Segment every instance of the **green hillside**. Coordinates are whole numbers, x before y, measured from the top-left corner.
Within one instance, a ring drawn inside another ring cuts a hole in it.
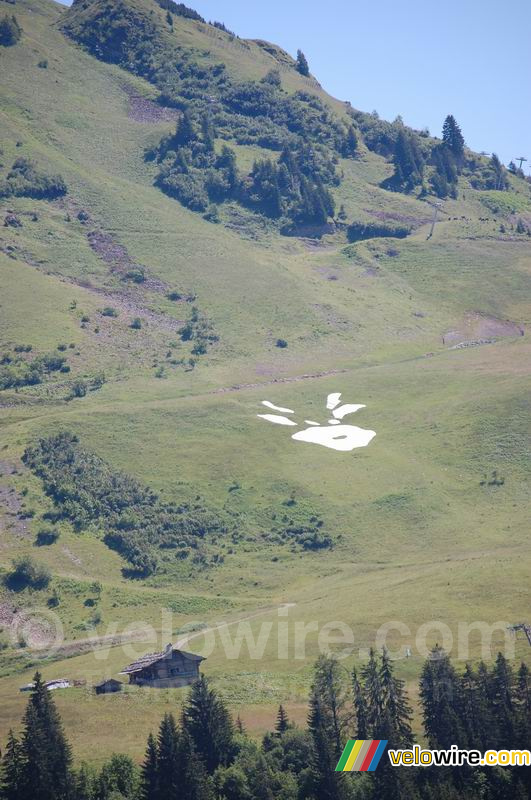
[[[114,678],[137,653],[158,649],[184,628],[247,618],[255,636],[264,621],[278,624],[278,606],[289,603],[289,624],[342,621],[354,630],[355,648],[345,665],[363,662],[380,626],[395,619],[412,634],[390,633],[389,646],[411,646],[411,658],[397,661],[397,671],[414,691],[425,654],[415,647],[415,633],[426,622],[444,623],[456,639],[459,623],[502,623],[493,635],[492,658],[505,641],[505,626],[528,619],[529,344],[531,253],[531,187],[527,180],[468,150],[449,162],[441,140],[364,114],[329,96],[314,77],[300,74],[292,57],[268,42],[248,41],[196,19],[170,14],[153,0],[79,0],[68,10],[50,0],[0,0],[0,16],[15,14],[23,33],[16,45],[0,47],[0,561],[3,581],[0,591],[0,742],[19,722],[26,698],[17,691],[41,664],[45,678]],[[227,658],[219,641],[203,667],[253,735],[270,727],[280,701],[298,721],[304,719],[312,665],[318,653],[318,630],[309,631],[304,657],[278,658],[276,626],[261,658]],[[148,733],[185,689],[95,699],[86,687],[55,694],[77,757],[99,763],[114,748],[140,759]],[[341,392],[343,402],[367,406],[343,421],[377,432],[370,446],[345,453],[291,439],[291,429],[262,420],[263,400],[293,411],[300,430],[307,420],[327,423],[326,395]],[[48,622],[30,629],[22,623],[25,608],[41,608],[61,619],[66,646],[51,655],[36,649]],[[140,622],[157,630],[157,642],[145,637],[125,651],[111,640],[105,657],[82,642],[89,636],[113,636]],[[29,556],[44,573],[34,586],[13,574],[13,561]],[[66,431],[77,437],[63,463],[57,435]],[[529,662],[529,644],[517,638],[516,656]],[[478,637],[472,635],[468,659],[481,657]],[[442,639],[435,625],[427,633],[427,647]],[[443,204],[430,238],[434,202]],[[253,110],[246,115],[233,109],[247,102]],[[397,161],[397,141],[410,150]],[[417,164],[404,173],[405,156]],[[193,131],[182,138],[185,117]]]

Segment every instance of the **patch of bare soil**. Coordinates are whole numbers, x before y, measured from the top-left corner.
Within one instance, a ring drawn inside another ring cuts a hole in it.
[[[144,278],[141,282],[142,287],[149,290],[163,293],[167,291],[169,287],[166,283],[149,275],[145,267],[134,262],[130,257],[126,247],[115,240],[111,234],[100,229],[93,229],[87,233],[87,238],[91,248],[101,260],[108,265],[113,273],[117,273],[125,278],[131,271],[136,270],[144,274]]]
[[[179,115],[179,111],[169,107],[161,105],[149,99],[142,96],[124,84],[122,87],[127,96],[129,101],[128,116],[135,121],[144,124],[156,124],[162,122],[171,122],[176,121]]]
[[[468,312],[459,326],[452,330],[445,332],[442,337],[443,344],[454,346],[468,342],[479,344],[487,343],[499,338],[524,336],[524,328],[516,323],[509,320],[504,320],[479,312]]]
[[[24,510],[21,498],[17,491],[13,487],[2,483],[0,486],[0,532],[5,531],[9,531],[20,537],[28,537],[30,534],[27,522],[23,515]],[[17,470],[16,465],[6,461],[0,461],[0,476],[8,476],[12,474]]]

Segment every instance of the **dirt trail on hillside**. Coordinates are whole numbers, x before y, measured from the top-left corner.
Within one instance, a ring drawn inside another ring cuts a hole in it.
[[[294,383],[309,379],[316,379],[349,372],[347,369],[334,369],[321,372],[313,373],[307,373],[302,375],[296,376],[278,377],[265,381],[253,383],[238,384],[228,387],[223,387],[209,391],[205,394],[216,394],[234,392],[248,389],[259,388],[265,386],[282,383]]]

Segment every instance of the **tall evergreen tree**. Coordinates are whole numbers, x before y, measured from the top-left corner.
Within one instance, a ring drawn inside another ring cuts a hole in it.
[[[289,722],[288,717],[282,704],[280,704],[278,709],[276,722],[275,727],[275,732],[280,736],[288,730],[289,726]]]
[[[363,689],[357,675],[356,669],[353,669],[352,678],[353,703],[356,722],[356,738],[364,740],[368,738],[368,732],[367,709]]]
[[[310,75],[308,62],[303,52],[299,49],[297,52],[296,67],[297,71],[302,75],[306,76]]]
[[[158,800],[158,757],[157,744],[154,736],[151,732],[148,737],[145,758],[141,768],[141,792],[142,800]]]
[[[214,140],[215,136],[214,129],[211,118],[209,114],[205,114],[202,119],[201,125],[203,142],[207,151],[211,153],[214,152]]]
[[[157,785],[158,791],[156,796],[162,800],[169,800],[174,797],[177,783],[177,756],[178,734],[174,718],[172,714],[165,714],[161,722],[159,729],[157,748]]]
[[[23,757],[21,744],[16,738],[12,730],[9,730],[7,743],[1,766],[0,797],[4,800],[23,800],[21,788],[23,771]]]
[[[466,740],[459,714],[460,693],[459,680],[448,656],[442,648],[436,645],[431,652],[425,662],[422,672],[420,686],[420,694],[423,711],[424,728],[431,748],[449,749],[454,743],[462,747],[466,746]]]
[[[365,716],[368,735],[374,738],[383,738],[382,733],[384,718],[384,701],[380,670],[378,664],[375,651],[372,647],[369,654],[369,660],[366,665],[362,668],[361,673],[364,685],[364,695],[366,706]]]
[[[413,742],[413,735],[411,727],[412,715],[412,709],[408,702],[404,681],[395,676],[392,664],[387,651],[384,647],[380,671],[380,679],[385,717],[389,735],[384,737],[396,743],[395,747],[410,747]]]
[[[313,745],[311,771],[314,796],[320,800],[340,800],[344,797],[343,777],[342,773],[336,773],[335,768],[339,758],[335,744],[330,735],[330,717],[329,710],[325,707],[323,698],[318,689],[314,686],[310,699],[310,709],[308,721],[308,727],[312,737]]]
[[[498,733],[498,748],[509,748],[515,742],[517,725],[514,701],[515,683],[512,668],[500,651],[497,657],[491,676],[493,716]]]
[[[173,144],[177,146],[186,146],[197,138],[195,127],[189,110],[185,109],[177,124],[176,132],[173,138]]]
[[[422,181],[424,162],[415,138],[402,127],[400,127],[396,140],[393,161],[395,169],[394,180],[395,184],[408,190],[410,190]]]
[[[29,793],[33,800],[64,800],[71,797],[73,782],[71,770],[71,751],[64,735],[62,724],[51,695],[43,683],[40,673],[34,675],[34,683],[23,720],[24,726],[22,742],[23,768],[21,778],[21,787],[23,792]]]
[[[183,727],[190,734],[197,752],[204,761],[208,774],[212,774],[220,765],[225,766],[231,762],[234,750],[233,735],[233,724],[229,713],[223,702],[209,685],[207,678],[203,675],[193,684],[183,714]]]
[[[442,136],[442,140],[444,144],[452,153],[459,163],[463,159],[465,142],[460,128],[453,115],[448,115],[443,123]]]
[[[348,727],[351,721],[351,713],[339,663],[333,658],[323,655],[317,661],[315,667],[313,690],[320,702],[321,725],[326,729],[327,735],[333,748],[334,758],[338,760],[343,749]]]
[[[204,764],[196,752],[192,738],[186,729],[182,729],[178,738],[176,758],[176,791],[173,800],[212,800],[213,796],[211,781],[206,773]],[[162,796],[161,800],[168,800]]]

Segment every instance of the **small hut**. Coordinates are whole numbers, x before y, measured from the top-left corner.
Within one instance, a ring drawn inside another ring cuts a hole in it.
[[[105,694],[119,692],[122,690],[123,684],[121,681],[111,678],[103,680],[99,683],[94,685],[94,690],[96,694]]]
[[[147,654],[123,669],[120,674],[128,675],[130,684],[160,688],[188,686],[199,678],[199,666],[204,657],[180,650],[169,643],[163,652]]]

